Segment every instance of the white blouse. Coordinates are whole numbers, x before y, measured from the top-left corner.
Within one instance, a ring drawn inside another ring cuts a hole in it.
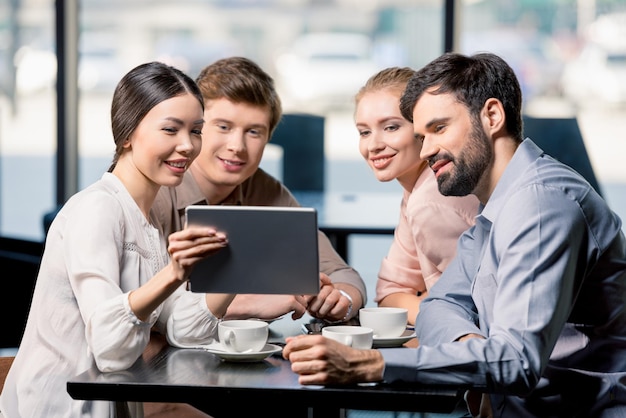
[[[208,310],[204,295],[185,291],[182,285],[145,322],[138,319],[129,308],[128,294],[148,281],[169,263],[165,237],[144,216],[119,179],[111,173],[105,173],[100,180],[69,199],[56,217],[49,230],[24,335],[0,398],[0,410],[4,418],[23,417],[117,417],[113,403],[104,401],[74,401],[65,390],[67,380],[95,365],[104,372],[118,372],[127,369],[140,357],[149,341],[152,326],[165,334],[174,346],[192,346],[210,344],[216,337],[218,319]],[[130,416],[143,416],[141,404],[129,404]]]

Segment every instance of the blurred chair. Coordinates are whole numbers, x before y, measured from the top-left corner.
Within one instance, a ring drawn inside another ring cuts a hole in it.
[[[284,184],[292,191],[312,191],[323,192],[325,181],[324,175],[325,171],[324,136],[325,119],[323,116],[301,113],[285,113],[282,117],[272,136],[270,143],[283,147],[283,168],[282,179]]]
[[[598,193],[602,195],[600,187],[592,167],[576,117],[568,118],[541,118],[524,115],[523,120],[524,125],[523,130],[523,136],[528,137],[548,154],[558,160],[574,169],[585,178]]]
[[[4,356],[0,357],[0,392],[2,392],[6,378],[6,377],[15,357],[13,356]]]
[[[3,290],[5,297],[5,303],[0,304],[0,317],[4,318],[3,329],[0,335],[0,348],[15,348],[19,346],[24,330],[29,310],[43,252],[43,243],[5,237],[0,237],[0,265],[2,265],[5,277],[3,281]],[[6,272],[16,272],[9,280]]]

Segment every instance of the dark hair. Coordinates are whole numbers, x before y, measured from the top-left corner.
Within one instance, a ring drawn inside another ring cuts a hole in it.
[[[116,146],[115,154],[109,171],[113,170],[123,150],[123,146],[148,112],[158,104],[170,98],[189,93],[196,97],[204,110],[204,104],[200,90],[191,77],[176,68],[160,62],[149,62],[138,66],[129,71],[120,81],[117,85],[113,95],[111,111],[111,118],[113,138]]]
[[[205,100],[213,100],[224,98],[236,103],[246,103],[258,106],[268,107],[270,112],[269,133],[270,138],[282,115],[282,106],[280,98],[276,92],[273,78],[269,75],[258,65],[248,58],[235,56],[218,60],[204,68],[195,80],[198,85]]]
[[[440,94],[451,93],[458,101],[466,106],[473,121],[478,122],[480,113],[486,101],[491,98],[498,99],[502,104],[505,112],[507,132],[520,143],[522,139],[522,94],[518,79],[510,66],[500,57],[491,53],[480,53],[470,56],[450,52],[442,55],[417,71],[408,84],[400,101],[400,109],[403,116],[408,120],[413,121],[413,110],[418,99],[428,90],[433,94]]]

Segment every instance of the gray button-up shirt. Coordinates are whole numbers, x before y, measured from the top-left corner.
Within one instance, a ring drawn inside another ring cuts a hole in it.
[[[626,244],[621,221],[587,182],[571,169],[546,155],[527,138],[519,147],[488,202],[482,209],[475,226],[462,235],[458,242],[457,255],[431,290],[428,298],[422,302],[415,329],[421,345],[418,349],[398,349],[382,350],[386,362],[385,379],[465,385],[492,393],[491,400],[495,416],[591,416],[613,404],[621,404],[620,413],[626,413]],[[487,338],[453,342],[467,333],[481,334]]]

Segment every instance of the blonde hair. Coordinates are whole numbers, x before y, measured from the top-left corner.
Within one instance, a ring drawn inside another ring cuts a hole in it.
[[[412,68],[406,67],[390,67],[380,71],[372,76],[366,81],[365,85],[361,87],[355,96],[355,105],[357,105],[363,96],[367,93],[387,89],[396,89],[401,93],[403,92],[408,82],[415,72]]]

